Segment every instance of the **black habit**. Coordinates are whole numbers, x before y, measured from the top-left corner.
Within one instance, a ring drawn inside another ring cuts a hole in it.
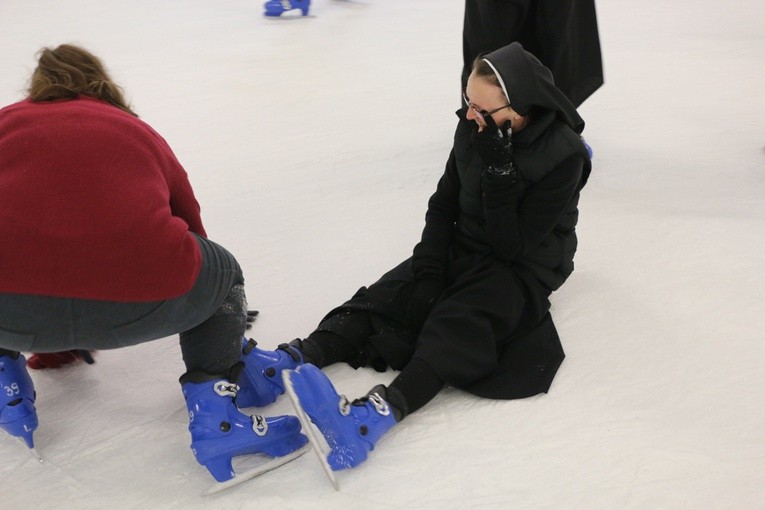
[[[367,287],[362,287],[351,299],[328,314],[316,329],[349,338],[354,316],[364,315],[373,326],[365,347],[350,364],[401,369],[414,357],[427,362],[444,382],[482,397],[506,399],[525,397],[547,391],[565,355],[549,312],[549,295],[560,286],[573,271],[579,194],[589,175],[591,164],[580,136],[585,124],[570,102],[554,85],[549,71],[517,42],[486,55],[517,111],[533,115],[527,127],[513,135],[515,166],[522,176],[519,182],[488,173],[470,140],[476,124],[466,119],[464,109],[458,112],[459,119],[450,156],[436,190],[429,201],[424,232],[411,257]],[[406,306],[416,281],[431,278],[444,282],[446,288],[423,323],[414,325],[407,317]]]
[[[557,86],[577,107],[604,83],[601,52],[594,0],[466,0],[463,33],[463,59],[462,88],[464,89],[475,58],[517,41],[552,71]]]

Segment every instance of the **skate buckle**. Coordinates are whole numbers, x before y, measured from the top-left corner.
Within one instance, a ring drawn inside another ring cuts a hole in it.
[[[247,339],[247,341],[243,348],[243,354],[247,355],[248,354],[254,349],[255,349],[257,345],[257,341],[253,339]]]
[[[338,409],[341,415],[346,416],[350,415],[350,403],[345,395],[340,395],[340,399],[338,403]]]
[[[369,400],[373,405],[378,413],[383,416],[388,416],[390,413],[390,409],[388,405],[382,398],[378,393],[373,393],[368,396]]]
[[[258,436],[262,437],[266,435],[268,431],[268,424],[265,418],[261,415],[252,415],[253,423],[253,430]]]
[[[235,397],[240,387],[234,383],[232,383],[225,381],[217,381],[214,386],[214,390],[218,395],[223,396],[228,396]]]

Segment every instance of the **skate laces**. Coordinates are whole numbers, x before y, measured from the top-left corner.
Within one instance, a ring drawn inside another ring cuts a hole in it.
[[[253,415],[251,416],[253,423],[252,428],[256,435],[261,437],[266,435],[269,427],[267,421],[265,417],[261,415]]]
[[[372,404],[378,414],[382,416],[387,416],[391,413],[390,408],[386,401],[377,393],[373,393],[361,398],[350,402],[345,395],[340,395],[340,399],[338,405],[339,412],[344,416],[349,416],[351,409],[351,405],[355,405],[362,406],[369,402]]]
[[[222,380],[215,383],[214,390],[218,395],[222,396],[226,396],[235,397],[240,387],[237,384]]]
[[[367,396],[368,401],[372,403],[378,413],[383,416],[388,416],[390,413],[390,408],[386,401],[377,393],[373,393]]]
[[[341,394],[339,399],[338,406],[339,412],[344,416],[348,416],[350,413],[350,409],[351,403],[345,395]]]

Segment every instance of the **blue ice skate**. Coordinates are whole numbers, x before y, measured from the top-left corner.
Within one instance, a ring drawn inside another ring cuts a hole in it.
[[[35,392],[32,380],[27,371],[25,357],[20,354],[16,360],[8,356],[0,356],[0,427],[11,435],[22,438],[30,448],[34,448],[33,434],[38,425],[38,419],[35,407]]]
[[[245,365],[237,381],[240,387],[236,400],[237,406],[241,408],[250,407],[261,407],[273,403],[279,395],[283,394],[285,390],[281,372],[286,369],[294,369],[303,363],[302,355],[298,350],[287,344],[282,344],[274,351],[268,351],[257,348],[257,342],[253,340],[242,339],[242,360]]]
[[[364,461],[377,442],[396,422],[391,407],[377,392],[350,403],[346,397],[337,393],[332,384],[323,372],[313,365],[305,364],[295,371],[289,373],[290,384],[302,410],[318,428],[325,438],[330,448],[327,461],[332,470],[340,470],[357,466]]]
[[[236,476],[232,468],[232,457],[250,454],[262,453],[272,457],[284,457],[307,444],[307,437],[300,433],[301,427],[299,420],[293,416],[282,416],[267,418],[258,415],[248,416],[240,412],[234,404],[237,386],[226,380],[218,379],[201,382],[184,382],[182,388],[190,418],[189,429],[192,437],[191,448],[198,462],[207,468],[213,477],[219,482],[230,480]]]
[[[296,9],[300,9],[302,16],[307,16],[310,5],[310,0],[268,0],[264,5],[266,16],[275,17],[279,17],[285,12]]]

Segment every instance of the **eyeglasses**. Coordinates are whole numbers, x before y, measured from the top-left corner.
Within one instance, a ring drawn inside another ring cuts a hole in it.
[[[479,117],[481,121],[485,122],[485,117],[490,116],[499,111],[503,109],[508,108],[512,105],[508,104],[490,111],[483,110],[479,110],[475,105],[471,103],[467,97],[465,92],[463,90],[463,99],[468,108],[472,109]]]

